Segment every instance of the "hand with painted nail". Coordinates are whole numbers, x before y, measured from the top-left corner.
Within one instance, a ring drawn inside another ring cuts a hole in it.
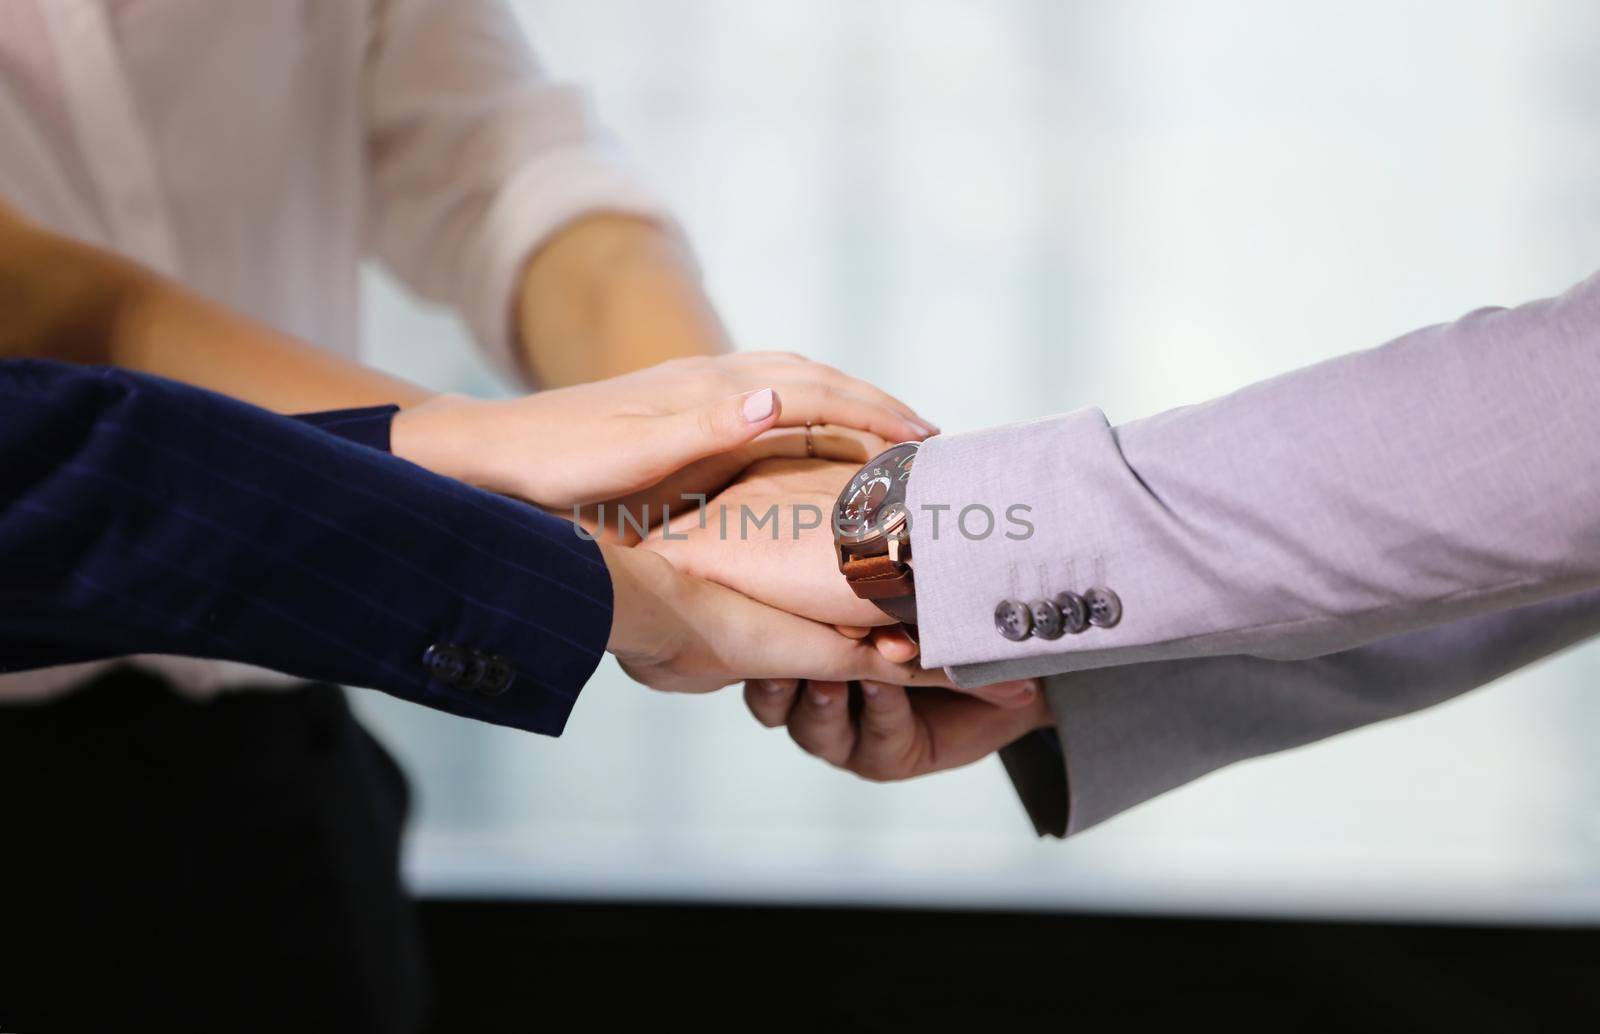
[[[699,511],[678,516],[643,541],[642,547],[658,552],[686,573],[725,585],[752,598],[818,621],[847,626],[881,625],[893,620],[871,603],[856,596],[839,572],[830,517],[839,493],[859,468],[859,463],[776,459],[757,463]]]
[[[997,684],[979,692],[928,688],[907,688],[891,682],[861,681],[858,688],[842,682],[786,680],[753,680],[745,685],[745,701],[759,722],[769,727],[786,727],[796,745],[828,763],[874,781],[896,781],[960,767],[978,761],[1053,721],[1047,696],[1034,680]]]
[[[603,543],[599,548],[611,575],[613,590],[613,624],[607,648],[631,677],[655,689],[678,692],[707,692],[744,679],[821,679],[827,684],[864,679],[930,687],[951,685],[944,673],[890,661],[868,643],[840,635],[834,628],[755,602],[727,588],[683,574],[664,559],[645,549]]]
[[[853,453],[884,440],[925,437],[933,431],[901,402],[866,383],[788,353],[741,353],[672,360],[631,374],[514,399],[489,401],[442,395],[404,410],[393,421],[391,437],[394,454],[468,483],[559,511],[645,492],[678,474],[675,491],[714,491],[735,472],[725,464],[704,461],[736,450],[767,449],[757,444],[766,435],[793,445],[803,432],[772,433],[826,423],[863,439]]]

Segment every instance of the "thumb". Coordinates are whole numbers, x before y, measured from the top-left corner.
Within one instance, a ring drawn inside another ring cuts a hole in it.
[[[772,387],[720,399],[715,402],[664,417],[653,431],[653,441],[648,449],[664,470],[676,470],[694,461],[739,447],[775,426],[781,412],[781,399]]]

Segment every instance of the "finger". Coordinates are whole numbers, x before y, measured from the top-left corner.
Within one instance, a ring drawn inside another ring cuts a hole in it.
[[[898,663],[887,660],[872,645],[849,643],[860,650],[860,654],[851,659],[859,663],[852,679],[885,682],[905,686],[930,686],[955,689],[955,684],[942,668],[926,669],[919,666],[916,662]]]
[[[912,639],[901,625],[879,627],[873,630],[873,644],[881,656],[892,663],[905,664],[915,660],[920,654],[920,645]]]
[[[636,444],[647,467],[664,472],[674,471],[695,461],[742,446],[775,426],[783,416],[784,401],[772,387],[766,387],[663,416],[650,417],[645,440]]]
[[[732,364],[755,364],[769,361],[773,362],[797,364],[803,363],[810,364],[813,360],[801,353],[789,350],[761,349],[757,350],[742,350],[728,355],[724,360]]]
[[[850,715],[848,685],[842,682],[810,681],[789,714],[788,728],[791,738],[804,750],[837,766],[842,766],[849,760],[855,741],[855,729]]]
[[[924,427],[932,433],[938,433],[938,428],[901,400],[869,382],[852,376],[830,365],[812,360],[798,353],[766,351],[739,353],[739,358],[743,363],[758,367],[769,362],[778,364],[778,369],[804,364],[804,376],[826,383],[840,390],[876,401]]]
[[[964,694],[929,690],[917,692],[913,704],[921,729],[926,734],[926,744],[916,774],[950,769],[972,763],[1019,739],[1031,731],[1051,724],[1050,712],[1042,695],[1037,695],[1030,708],[1009,710],[999,709]]]
[[[775,676],[805,677],[839,682],[869,680],[905,686],[933,686],[954,689],[954,683],[942,669],[924,669],[913,663],[895,663],[884,658],[869,640],[855,640],[838,634],[837,629],[783,612],[777,612],[785,621],[786,631],[778,631],[779,621],[766,622],[767,628],[758,634],[766,636],[764,662]]]
[[[1036,679],[1026,679],[998,683],[980,687],[958,688],[957,692],[973,697],[995,706],[1007,709],[1021,708],[1031,705],[1040,688]]]
[[[831,424],[812,424],[808,429],[803,423],[797,426],[778,426],[757,437],[745,451],[750,463],[766,459],[802,459],[813,458],[859,465],[884,451],[896,442],[861,429]]]
[[[970,695],[994,705],[1007,708],[1027,706],[1039,687],[1036,679],[1023,679],[970,688],[956,687],[957,691]],[[901,626],[887,626],[872,629],[870,633],[873,644],[883,659],[898,666],[905,666],[919,656],[920,647]]]
[[[836,683],[865,679],[904,685],[952,687],[953,683],[941,669],[926,670],[914,665],[898,665],[885,660],[868,641],[852,640],[840,635],[832,624],[823,624],[756,601],[725,587],[696,578],[689,602],[681,605],[683,613],[704,619],[695,640],[708,652],[705,661],[738,678],[807,678]]]
[[[848,638],[858,640],[864,639],[874,631],[870,627],[837,625],[835,627],[840,634]]]
[[[857,378],[824,364],[817,364],[808,371],[815,377],[818,369],[825,371],[821,376],[824,382],[845,393],[875,402],[888,408],[916,424],[925,433],[923,437],[939,433],[939,428],[903,401],[868,381]]]
[[[882,453],[896,443],[870,432],[831,424],[818,424],[812,426],[811,447],[807,455],[823,460],[861,464]]]
[[[834,424],[866,431],[892,441],[921,440],[935,433],[932,429],[880,402],[812,381],[786,381],[779,378],[771,378],[782,387],[786,412],[778,426],[794,427],[806,424]]]
[[[756,679],[745,682],[744,699],[749,709],[758,722],[769,728],[776,728],[785,725],[802,680],[792,679]]]
[[[858,720],[858,733],[850,764],[851,769],[866,778],[876,780],[907,778],[919,770],[919,745],[924,742],[906,690],[898,685],[865,681],[861,683],[862,705]]]

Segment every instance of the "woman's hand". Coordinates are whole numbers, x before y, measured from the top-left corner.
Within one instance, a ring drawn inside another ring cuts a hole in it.
[[[637,545],[647,533],[673,516],[682,517],[699,509],[699,505],[726,489],[754,465],[770,459],[843,461],[853,470],[894,444],[871,433],[832,425],[815,425],[809,428],[787,427],[771,429],[745,445],[695,461],[646,489],[578,510],[578,521],[592,534],[605,541]]]
[[[707,692],[744,679],[849,681],[866,679],[899,685],[950,686],[943,671],[926,671],[913,664],[891,662],[866,642],[840,635],[835,629],[752,601],[733,590],[679,573],[664,559],[644,549],[603,544],[600,548],[612,575],[614,600],[613,626],[608,647],[631,677],[655,689],[679,692]]]
[[[687,574],[725,585],[758,600],[817,621],[846,626],[889,625],[894,620],[869,601],[856,597],[838,568],[831,517],[838,495],[860,466],[823,461],[778,459],[759,462],[698,512],[675,515],[671,523],[648,536],[641,547],[658,552]]]
[[[935,431],[904,404],[867,383],[788,353],[742,353],[733,355],[672,360],[633,374],[503,401],[479,401],[442,396],[400,412],[392,428],[394,453],[435,471],[493,491],[559,510],[641,493],[702,460],[745,447],[775,429],[827,423],[893,441],[924,438]]]

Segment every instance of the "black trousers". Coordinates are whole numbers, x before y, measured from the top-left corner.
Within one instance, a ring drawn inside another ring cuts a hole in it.
[[[340,689],[321,684],[285,691],[233,692],[203,705],[176,696],[160,678],[121,669],[52,704],[0,709],[0,1030],[140,1029],[410,1031],[424,1026],[428,1000],[425,962],[416,910],[401,886],[397,860],[408,800],[404,776],[383,748],[353,719]]]

